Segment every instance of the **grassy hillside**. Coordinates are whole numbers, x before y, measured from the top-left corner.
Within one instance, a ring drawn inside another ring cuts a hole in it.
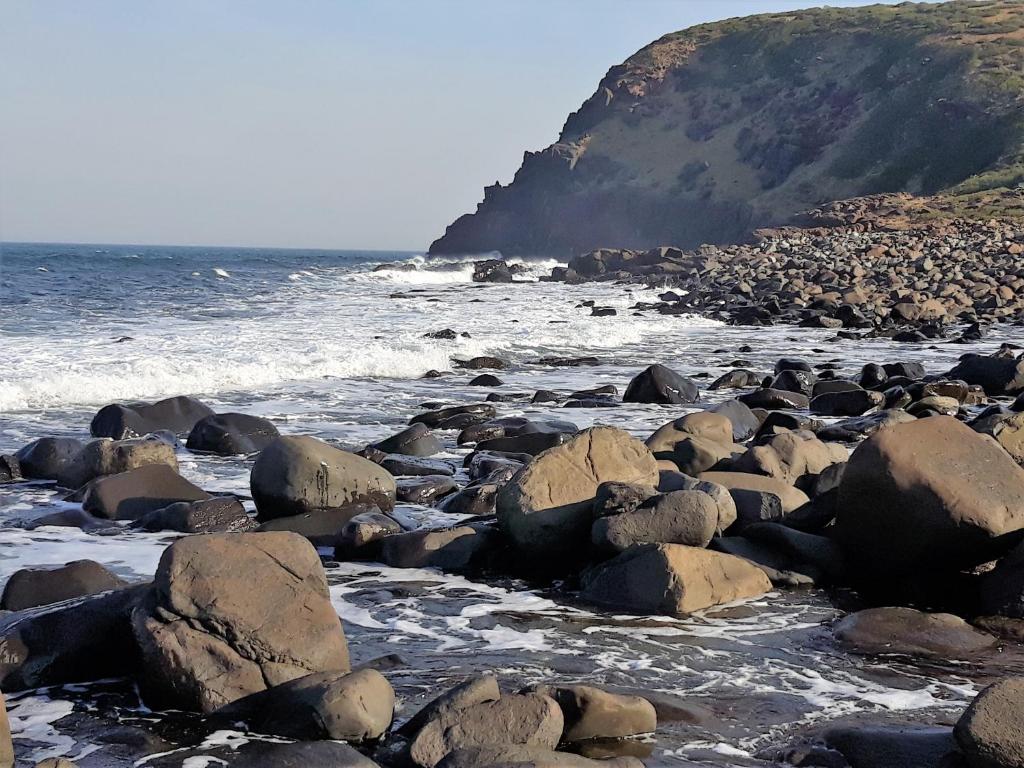
[[[892,192],[932,195],[970,194],[1024,183],[1024,3],[1004,0],[813,10],[728,20],[666,35],[609,71],[592,97],[568,118],[557,144],[527,156],[511,185],[488,188],[476,213],[459,218],[432,247],[432,253],[499,251],[508,254],[566,255],[604,246],[643,247],[736,241],[756,227],[782,224],[798,212],[838,199]]]

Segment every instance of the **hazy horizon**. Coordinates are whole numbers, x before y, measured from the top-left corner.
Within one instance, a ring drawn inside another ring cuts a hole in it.
[[[485,185],[510,182],[524,151],[541,149],[555,140],[567,115],[591,95],[607,70],[661,35],[709,20],[819,5],[781,0],[644,0],[625,7],[610,0],[476,4],[462,0],[415,4],[395,2],[310,2],[300,6],[253,3],[154,2],[141,5],[118,0],[82,4],[67,0],[7,2],[0,21],[0,97],[8,110],[0,126],[0,241],[19,242],[423,251],[453,219],[476,208]],[[851,6],[864,3],[842,0],[828,5]]]

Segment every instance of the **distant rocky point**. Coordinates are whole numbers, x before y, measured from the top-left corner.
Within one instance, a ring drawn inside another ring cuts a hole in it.
[[[682,248],[745,241],[753,229],[790,225],[798,213],[850,198],[898,192],[931,198],[934,207],[951,209],[990,190],[1013,190],[1024,178],[1024,128],[1022,58],[1024,5],[1008,0],[835,9],[825,8],[723,21],[665,35],[608,72],[595,93],[568,119],[555,145],[527,154],[511,185],[488,187],[476,212],[458,218],[429,249],[435,254],[500,252],[509,255],[573,256],[599,248],[646,249],[667,244]]]

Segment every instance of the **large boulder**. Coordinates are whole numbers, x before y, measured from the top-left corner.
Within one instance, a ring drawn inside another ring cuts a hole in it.
[[[685,404],[696,402],[699,398],[699,389],[694,381],[660,364],[655,364],[650,366],[631,380],[623,396],[623,403]]]
[[[782,480],[767,476],[742,472],[730,472],[710,471],[699,474],[698,479],[723,486],[732,492],[745,491],[750,491],[773,494],[779,498],[783,514],[787,514],[808,503],[809,499],[805,493]],[[739,494],[733,493],[738,509],[741,502]]]
[[[498,493],[496,507],[499,524],[515,545],[537,557],[560,552],[577,552],[588,547],[593,503],[599,484],[612,481],[657,487],[659,479],[657,462],[646,446],[623,430],[609,427],[595,427],[583,431],[563,444],[543,452],[517,473]]]
[[[538,747],[518,745],[471,747],[461,748],[453,751],[438,764],[438,768],[643,768],[644,764],[640,759],[633,757],[615,757],[608,759],[593,759],[566,752],[560,752]]]
[[[733,463],[732,470],[768,476],[791,485],[804,475],[817,475],[834,464],[845,462],[849,456],[847,450],[840,445],[822,442],[809,432],[784,432],[767,439],[764,443],[752,447]]]
[[[1020,619],[1024,619],[1024,543],[999,560],[995,568],[987,572],[981,577],[979,587],[979,597],[981,610],[985,613]]]
[[[93,418],[90,426],[91,434],[95,437],[107,437],[117,440],[134,437],[139,437],[150,433],[166,430],[178,435],[187,435],[200,419],[214,414],[214,410],[192,397],[178,396],[153,403],[113,404],[105,406]]]
[[[191,430],[187,438],[186,447],[190,450],[225,455],[251,454],[260,451],[280,435],[274,424],[267,419],[243,413],[223,413],[208,416],[198,421]]]
[[[451,710],[429,719],[412,738],[409,745],[409,756],[412,763],[420,768],[433,768],[452,751],[469,747],[519,745],[554,749],[560,741],[564,725],[562,710],[551,697],[535,694],[517,695],[505,695],[494,701],[481,702],[461,709]]]
[[[726,554],[675,544],[647,544],[634,547],[611,560],[586,571],[583,576],[583,596],[586,600],[642,613],[657,613],[671,615],[686,614],[716,605],[761,595],[771,591],[771,582],[762,570],[743,559]]]
[[[723,445],[733,445],[733,424],[727,416],[709,411],[698,411],[678,418],[662,426],[644,442],[657,458],[669,458],[658,455],[663,452],[671,453],[679,442],[694,437],[701,437]]]
[[[129,623],[129,615],[150,588],[147,584],[86,597],[77,601],[11,613],[0,617],[0,688],[8,692],[130,675],[135,671],[138,654]]]
[[[968,354],[961,358],[960,362],[947,374],[948,378],[961,380],[971,385],[980,385],[989,396],[1014,396],[1024,392],[1024,360],[1002,355],[985,356],[974,354]]]
[[[849,768],[956,768],[961,764],[951,728],[915,725],[887,725],[881,726],[841,725],[827,729],[822,736],[825,745],[841,754]],[[819,765],[832,765],[835,763],[819,763]]]
[[[239,500],[233,496],[219,496],[209,499],[191,502],[181,501],[153,511],[144,515],[136,521],[136,527],[148,531],[162,531],[167,530],[189,533],[243,532],[255,529],[258,524],[248,514]]]
[[[970,768],[1024,768],[1024,729],[1021,725],[1021,714],[1024,710],[1024,677],[1011,677],[988,686],[977,696],[957,723],[954,730],[956,738]]]
[[[132,613],[132,627],[144,660],[143,693],[152,706],[211,712],[243,697],[312,673],[349,670],[349,658],[344,632],[330,600],[324,571],[315,549],[300,535],[281,533],[205,534],[177,540],[163,552],[149,599]]]
[[[592,686],[582,685],[544,685],[532,687],[529,691],[551,697],[558,703],[563,713],[564,723],[563,742],[574,743],[597,739],[615,739],[654,733],[657,725],[657,716],[654,706],[643,697],[615,694]]]
[[[354,454],[340,450],[323,441],[307,436],[288,436],[278,438],[262,450],[251,471],[250,488],[261,521],[288,516],[347,507],[362,503],[374,504],[384,511],[394,508],[395,484],[393,477],[378,465]]]
[[[892,576],[918,570],[950,570],[975,566],[1002,554],[1021,538],[1024,527],[1024,471],[998,445],[951,417],[938,416],[884,428],[860,445],[852,455],[839,487],[836,527],[836,538],[865,576]]]
[[[66,466],[83,449],[83,442],[73,438],[45,437],[36,440],[17,451],[15,455],[19,463],[21,472],[24,477],[30,479],[56,480]]]
[[[904,607],[884,607],[867,609],[846,616],[834,626],[836,640],[846,649],[854,653],[867,655],[894,654],[931,657],[941,659],[966,659],[996,647],[995,638],[972,627],[959,617],[942,613],[927,613]]]
[[[477,526],[459,526],[454,528],[417,530],[384,537],[381,541],[381,560],[389,566],[399,568],[420,568],[435,567],[448,572],[459,572],[471,570],[483,564],[496,543],[496,535],[493,529]]]
[[[210,499],[210,495],[187,480],[166,464],[149,464],[121,473],[98,478],[87,486],[82,503],[84,511],[100,518],[115,520],[137,520],[147,514],[177,502],[189,502]]]
[[[593,524],[591,533],[594,546],[607,551],[621,552],[636,544],[657,543],[682,544],[697,547],[706,547],[719,528],[719,507],[710,495],[698,490],[681,490],[659,495],[646,502],[636,510],[597,518]]]
[[[374,444],[375,448],[386,453],[422,457],[432,456],[440,452],[443,447],[440,441],[433,435],[425,424],[415,423],[409,427],[392,436]]]
[[[1018,464],[1024,465],[1024,412],[1012,412],[1010,413],[996,413],[985,416],[971,423],[971,427],[977,432],[991,436],[1003,447]]]
[[[57,477],[58,485],[73,489],[78,489],[95,478],[125,472],[143,466],[154,464],[163,464],[178,472],[178,464],[173,446],[162,440],[150,437],[141,439],[111,440],[106,438],[94,440],[88,443],[66,464]]]
[[[7,581],[0,599],[0,610],[17,611],[117,589],[125,585],[123,581],[97,562],[90,560],[78,560],[56,568],[26,568],[14,572]]]
[[[303,676],[240,699],[217,711],[217,717],[235,721],[244,721],[257,732],[304,740],[327,739],[358,743],[379,739],[391,724],[395,703],[394,691],[388,681],[377,670],[365,669],[354,672],[329,671]]]

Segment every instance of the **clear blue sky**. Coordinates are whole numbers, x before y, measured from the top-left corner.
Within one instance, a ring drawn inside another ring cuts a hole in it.
[[[661,34],[707,20],[814,5],[784,0],[291,0],[1,0],[0,13],[0,238],[8,240],[399,249],[424,249],[456,216],[474,209],[486,184],[510,180],[526,150],[544,147],[555,139],[567,115],[592,93],[606,70]]]

